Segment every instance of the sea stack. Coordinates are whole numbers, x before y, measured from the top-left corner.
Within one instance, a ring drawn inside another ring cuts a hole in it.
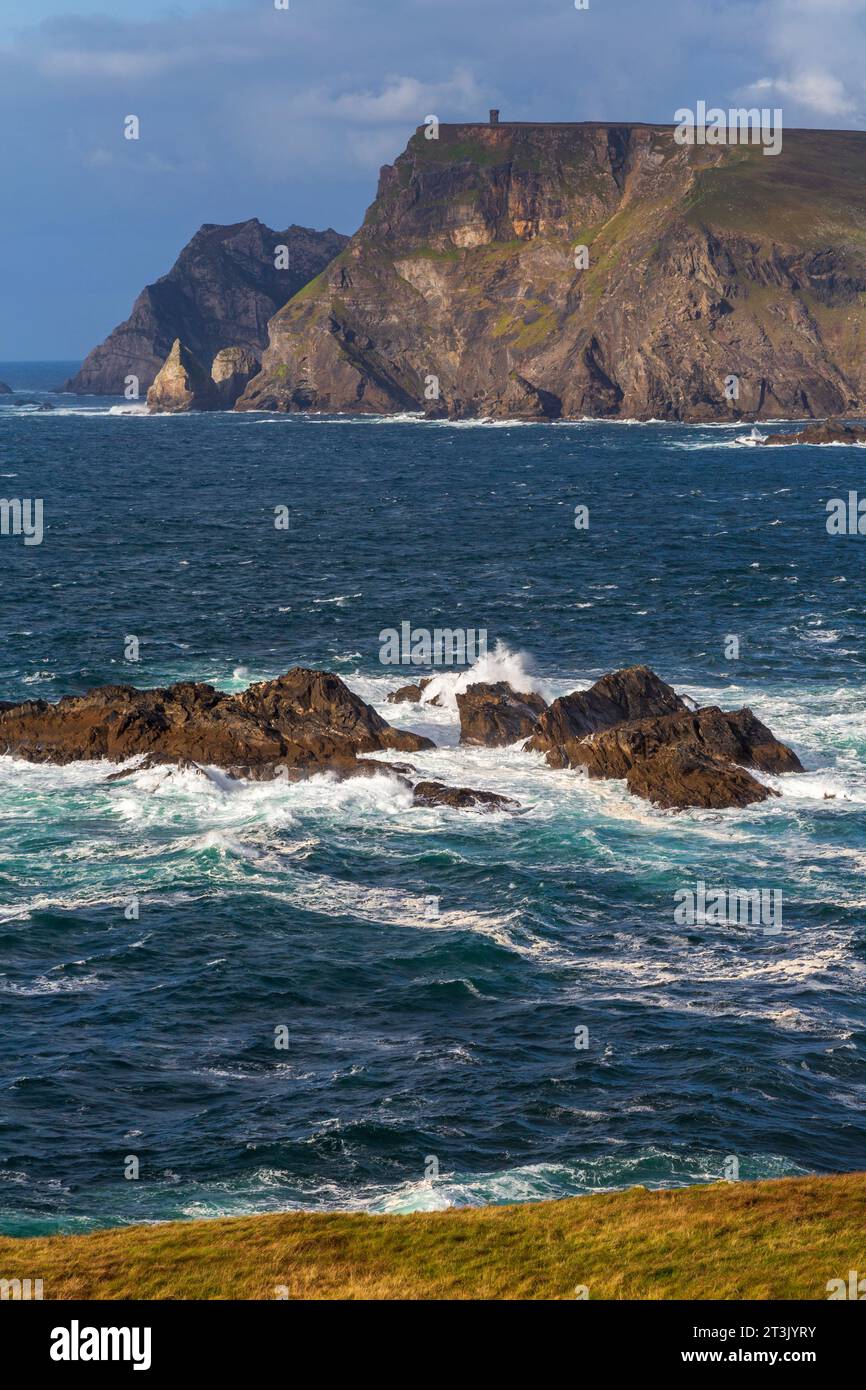
[[[168,356],[147,394],[148,409],[155,413],[178,413],[196,410],[210,410],[218,407],[220,401],[218,387],[188,349],[183,346],[180,340],[176,339]]]

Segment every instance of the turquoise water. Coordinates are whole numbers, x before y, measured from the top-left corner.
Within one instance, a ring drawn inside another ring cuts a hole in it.
[[[392,1211],[559,1196],[637,1183],[676,1184],[719,1179],[734,1156],[742,1178],[866,1167],[864,921],[866,703],[863,538],[826,535],[825,502],[859,486],[865,456],[853,448],[755,450],[735,443],[737,430],[655,425],[496,426],[244,415],[144,418],[114,401],[46,395],[72,366],[0,366],[0,378],[56,405],[52,413],[22,412],[0,397],[0,496],[44,499],[43,545],[0,537],[3,606],[0,699],[55,698],[109,681],[148,685],[195,677],[234,690],[302,663],[334,670],[391,719],[430,735],[440,746],[411,760],[441,781],[507,792],[523,804],[519,817],[414,809],[395,781],[250,785],[163,769],[108,784],[106,766],[37,767],[0,757],[0,1231],[23,1234],[132,1221],[302,1207]],[[486,628],[491,654],[481,674],[531,681],[552,697],[617,667],[644,661],[695,700],[750,706],[801,754],[807,774],[771,780],[783,797],[742,812],[661,814],[613,783],[589,783],[519,750],[458,750],[452,674],[445,707],[384,705],[386,693],[421,673],[379,664],[379,632],[400,625]],[[781,890],[785,929],[775,937],[746,926],[676,926],[673,895],[697,882]],[[140,638],[140,663],[123,660],[127,635]],[[590,507],[589,530],[574,530],[574,507]],[[724,658],[728,636],[739,636],[740,659]],[[272,524],[279,506],[289,507],[289,531]],[[277,1028],[288,1028],[289,1050],[274,1048]]]

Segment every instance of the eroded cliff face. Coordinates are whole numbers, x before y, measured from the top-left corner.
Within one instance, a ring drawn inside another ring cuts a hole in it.
[[[418,131],[395,164],[382,169],[378,195],[358,233],[328,268],[273,317],[262,367],[235,408],[383,412],[418,410],[451,415],[540,418],[596,416],[690,419],[846,414],[866,409],[866,240],[866,134],[787,131],[782,154],[767,157],[759,147],[678,146],[671,129],[634,126],[441,126],[438,142]]]
[[[227,347],[243,348],[259,359],[268,340],[268,320],[305,284],[319,273],[346,244],[348,238],[331,230],[320,232],[296,226],[276,232],[254,218],[247,222],[226,226],[207,224],[189,242],[168,274],[145,288],[136,301],[129,319],[114,330],[105,342],[93,350],[65,389],[78,393],[122,394],[127,377],[137,376],[142,399],[164,364],[177,338],[199,361],[209,366],[218,352]],[[279,245],[288,247],[288,268],[277,269],[275,250]]]

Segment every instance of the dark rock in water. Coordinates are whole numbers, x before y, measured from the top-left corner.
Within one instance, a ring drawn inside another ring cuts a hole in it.
[[[280,780],[290,783],[298,783],[320,772],[341,780],[380,775],[394,775],[411,789],[413,783],[407,779],[417,771],[412,765],[369,759],[346,761],[341,758],[323,763],[321,767],[292,765],[285,762],[270,762],[220,767],[218,771],[230,779],[263,783]],[[208,766],[186,758],[164,755],[148,755],[134,766],[107,775],[106,782],[113,783],[128,779],[143,771],[150,771],[155,769],[192,771],[206,777],[212,776]]]
[[[233,780],[268,782],[280,780],[293,784],[323,773],[342,781],[356,778],[391,775],[414,794],[414,806],[429,807],[444,805],[456,809],[479,810],[518,810],[518,804],[508,798],[491,793],[451,787],[438,783],[426,781],[413,786],[411,776],[417,772],[413,765],[367,758],[352,759],[341,755],[310,764],[303,764],[278,761],[220,767],[220,773]],[[146,757],[134,767],[125,768],[108,776],[106,781],[112,783],[131,778],[140,772],[156,769],[193,771],[203,777],[215,780],[211,771],[197,761],[182,757],[156,754]]]
[[[513,810],[519,808],[519,803],[510,798],[494,793],[463,788],[453,788],[434,781],[425,781],[417,784],[414,789],[414,805],[427,807],[446,806],[457,809],[502,810]]]
[[[46,402],[43,402],[38,405],[38,412],[50,412],[54,410],[54,406],[50,403]]]
[[[791,748],[775,738],[769,728],[759,721],[748,707],[738,711],[723,713],[734,746],[732,749],[714,748],[740,764],[774,774],[804,771],[801,761]],[[707,716],[713,707],[696,712],[700,716]]]
[[[424,692],[432,682],[433,677],[424,677],[416,684],[410,684],[400,688],[387,696],[387,703],[416,703],[421,702]],[[441,705],[441,701],[438,696],[426,703],[437,707]]]
[[[660,749],[671,746],[687,747],[736,764],[774,773],[802,771],[802,765],[792,750],[776,740],[772,733],[747,709],[728,714],[714,706],[697,711],[626,722],[568,746],[569,766],[583,766],[593,778],[624,778],[638,762],[654,757]]]
[[[866,443],[866,428],[849,424],[843,420],[829,419],[827,421],[810,425],[796,433],[768,435],[762,442],[762,447],[797,444],[819,445],[824,444],[859,444]]]
[[[14,394],[13,389],[4,382],[0,381],[0,395],[7,395]]]
[[[355,767],[358,753],[391,750],[407,752],[433,748],[432,741],[410,732],[394,729],[332,674],[295,668],[276,680],[253,685],[240,694],[227,695],[206,684],[189,682],[155,690],[139,690],[129,686],[107,686],[51,704],[44,701],[27,701],[0,712],[0,751],[38,762],[63,764],[84,759],[124,760],[145,753],[158,761],[203,763],[226,769],[252,770],[279,765],[289,770],[271,775],[310,775],[318,771]]]
[[[144,289],[134,304],[130,317],[91,353],[64,389],[78,393],[122,395],[129,375],[137,376],[142,395],[153,382],[175,339],[180,339],[200,362],[209,364],[224,347],[234,344],[258,358],[268,341],[267,322],[297,291],[321,273],[346,244],[348,238],[331,230],[321,232],[296,226],[277,232],[254,219],[230,226],[205,224],[186,246],[170,272]],[[280,245],[288,248],[288,268],[278,268],[276,251]]]
[[[528,736],[535,730],[539,718],[548,708],[546,701],[535,692],[518,693],[506,681],[493,684],[475,683],[456,696],[461,726],[460,743],[493,747],[506,746]]]
[[[260,360],[245,348],[235,346],[222,349],[213,360],[211,375],[220,405],[225,409],[231,409],[249,382],[260,370]]]
[[[764,801],[778,793],[760,783],[746,770],[691,745],[673,745],[664,746],[652,756],[636,763],[628,773],[626,780],[630,793],[647,799],[662,809],[681,809],[689,807],[726,808],[740,808]]]
[[[560,768],[570,766],[569,751],[572,744],[599,730],[609,728],[620,722],[688,710],[687,706],[674,690],[645,665],[623,669],[605,676],[587,691],[575,693],[555,700],[539,718],[537,729],[526,747],[546,754],[549,765]]]
[[[195,410],[210,410],[218,408],[220,400],[217,386],[201,365],[179,340],[175,340],[170,353],[147,394],[148,409],[152,412],[180,413]]]
[[[554,702],[539,720],[537,730],[526,746],[544,752],[550,766],[557,768],[584,768],[591,778],[626,779],[629,790],[663,807],[737,807],[764,800],[775,794],[742,769],[751,768],[774,774],[803,771],[799,758],[747,709],[727,713],[714,706],[692,711],[671,687],[644,666],[607,675],[588,692],[568,696]]]
[[[205,768],[190,759],[151,754],[143,758],[135,766],[124,768],[108,775],[105,779],[106,783],[114,783],[129,779],[141,772],[158,769],[171,770],[185,770],[197,773],[204,777],[208,776]]]

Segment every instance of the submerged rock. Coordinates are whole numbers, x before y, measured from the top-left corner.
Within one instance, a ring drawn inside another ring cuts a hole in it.
[[[546,701],[535,692],[518,693],[505,681],[492,684],[482,683],[473,684],[456,696],[461,726],[460,743],[490,747],[506,746],[530,735],[536,728],[539,718],[548,708]]]
[[[797,433],[773,434],[766,437],[761,443],[762,447],[797,444],[819,445],[824,444],[859,444],[866,443],[866,428],[850,424],[838,419],[829,419],[824,422],[810,425]]]
[[[152,412],[166,412],[177,413],[195,410],[209,410],[217,408],[220,403],[219,391],[212,379],[189,350],[184,347],[179,339],[175,339],[170,353],[147,393],[147,407]]]
[[[457,809],[473,809],[494,811],[519,809],[519,803],[512,799],[499,794],[471,789],[450,787],[434,781],[425,781],[417,784],[414,789],[414,805],[427,807],[446,806]]]
[[[0,381],[0,395],[7,395],[14,394],[13,389],[4,382]]]
[[[390,693],[387,697],[387,703],[421,703],[425,691],[432,683],[434,677],[424,677],[416,684],[408,684]],[[437,707],[441,706],[441,697],[437,696],[426,703]]]

